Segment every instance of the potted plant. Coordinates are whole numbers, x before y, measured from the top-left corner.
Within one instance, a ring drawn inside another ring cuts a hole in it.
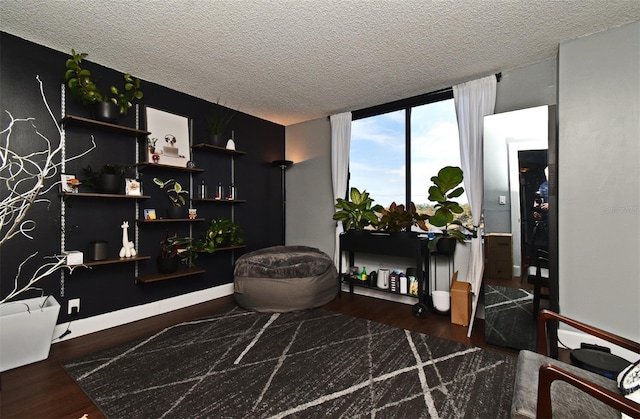
[[[103,94],[92,79],[91,72],[82,67],[82,61],[88,55],[85,53],[78,53],[72,48],[71,57],[66,62],[66,70],[64,76],[65,81],[70,90],[71,94],[79,100],[84,105],[93,105],[96,119],[111,122],[115,121],[119,115],[125,115],[132,106],[133,99],[142,99],[143,93],[140,89],[140,80],[127,73],[123,74],[124,82],[123,90],[120,90],[116,87],[112,85],[109,89],[109,95]]]
[[[127,166],[123,166],[107,164],[98,170],[94,170],[90,165],[82,169],[84,178],[81,180],[81,184],[91,188],[98,192],[108,194],[121,194],[123,189],[124,177],[130,168]]]
[[[205,233],[203,238],[201,247],[203,251],[213,253],[216,249],[233,246],[238,246],[244,244],[243,232],[240,226],[231,220],[226,218],[214,218],[211,222],[209,228]]]
[[[182,188],[181,184],[174,179],[170,179],[166,181],[163,181],[158,178],[154,178],[153,182],[164,190],[171,203],[167,211],[167,216],[174,219],[181,218],[186,218],[185,210],[186,200],[183,195],[188,195],[188,191]]]
[[[383,208],[379,211],[381,215],[377,227],[378,230],[384,231],[392,233],[404,232],[413,234],[410,227],[417,226],[426,231],[429,229],[425,222],[430,218],[427,214],[421,214],[417,212],[415,204],[411,202],[408,210],[403,204],[398,205],[393,201],[388,209]]]
[[[376,212],[381,212],[384,208],[380,205],[373,205],[373,199],[369,197],[369,193],[365,190],[361,192],[353,186],[350,190],[350,201],[340,198],[336,200],[335,208],[339,209],[333,215],[334,220],[342,222],[345,231],[354,230],[363,230],[367,227],[371,226],[375,227],[378,225],[379,219]]]
[[[219,97],[215,105],[210,110],[206,117],[210,137],[214,145],[222,147],[226,145],[223,137],[225,129],[233,118],[235,111],[223,105],[219,105]]]
[[[167,234],[164,239],[160,242],[161,252],[157,260],[158,271],[161,273],[172,273],[177,271],[180,262],[191,268],[195,268],[195,259],[197,259],[199,252],[205,251],[203,242],[189,237],[180,237],[175,234],[172,237]]]
[[[460,204],[452,199],[459,197],[464,193],[464,189],[460,185],[463,180],[463,172],[459,167],[447,166],[440,170],[436,176],[431,177],[431,181],[434,183],[429,189],[429,201],[436,202],[434,214],[430,216],[429,223],[435,227],[442,228],[442,232],[436,234],[434,238],[430,241],[429,245],[432,250],[436,249],[438,252],[450,254],[454,253],[457,241],[463,243],[465,239],[463,232],[458,229],[462,224],[459,220],[454,219],[454,214],[462,214],[464,211]]]

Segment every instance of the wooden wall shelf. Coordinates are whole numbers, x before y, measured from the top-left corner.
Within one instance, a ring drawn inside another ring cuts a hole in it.
[[[233,150],[227,149],[223,147],[216,146],[204,143],[198,143],[200,144],[195,144],[191,147],[194,149],[199,149],[212,151],[225,153],[240,156],[247,154],[245,152],[237,150]]]
[[[103,122],[88,118],[71,115],[68,115],[62,119],[62,125],[72,125],[84,127],[99,128],[109,132],[123,134],[132,134],[139,138],[143,138],[149,135],[150,132],[133,128],[110,123]]]
[[[244,203],[248,201],[244,200],[234,200],[224,199],[204,198],[195,198],[191,200],[193,201],[192,202],[204,202],[225,203]]]
[[[134,256],[136,257],[124,258],[115,258],[107,259],[96,261],[87,261],[82,264],[89,267],[92,266],[108,265],[112,264],[132,262],[136,261],[147,260],[151,258],[151,256]]]
[[[136,277],[136,281],[140,283],[147,283],[159,281],[176,278],[190,276],[195,275],[206,272],[204,269],[190,268],[191,269],[178,270],[177,272],[169,274],[153,274]]]
[[[163,218],[161,219],[150,220],[142,219],[137,219],[136,221],[141,224],[165,223],[178,222],[202,222],[206,220],[205,218],[199,218],[193,219],[185,218],[179,219]]]
[[[197,168],[193,168],[174,166],[164,164],[156,163],[142,162],[135,165],[138,169],[142,171],[148,168],[158,168],[162,169],[175,170],[187,172],[204,172],[206,169]]]
[[[63,197],[68,198],[70,197],[77,198],[87,197],[92,198],[114,198],[135,199],[148,199],[151,197],[147,195],[136,195],[114,194],[90,193],[77,193],[63,192],[62,195]]]

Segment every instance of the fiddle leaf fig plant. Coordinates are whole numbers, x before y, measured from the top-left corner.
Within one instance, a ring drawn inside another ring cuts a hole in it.
[[[429,218],[429,222],[432,226],[442,228],[442,236],[436,237],[433,244],[435,245],[440,237],[450,237],[454,238],[459,242],[464,242],[466,236],[457,228],[463,224],[454,218],[456,214],[462,214],[464,211],[460,204],[454,200],[464,193],[464,188],[460,185],[463,180],[463,172],[459,167],[451,166],[446,166],[440,170],[436,176],[431,177],[431,180],[434,184],[428,189],[430,201],[436,202],[434,214]]]
[[[369,197],[369,193],[365,191],[361,192],[353,186],[350,190],[350,201],[341,198],[337,198],[335,206],[338,210],[333,214],[333,219],[343,223],[344,230],[354,229],[361,230],[369,226],[377,227],[379,221],[377,213],[385,209],[380,205],[373,205],[373,199]]]

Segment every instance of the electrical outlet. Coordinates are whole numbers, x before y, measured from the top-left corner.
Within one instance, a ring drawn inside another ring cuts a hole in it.
[[[77,298],[76,299],[72,299],[68,300],[68,314],[71,315],[76,315],[79,313],[80,309],[80,300],[81,299]]]

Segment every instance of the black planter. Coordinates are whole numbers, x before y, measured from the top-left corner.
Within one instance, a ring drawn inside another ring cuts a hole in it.
[[[98,179],[98,183],[97,188],[100,193],[111,194],[118,194],[122,193],[123,187],[123,179],[120,175],[110,174],[101,174]]]
[[[170,205],[167,209],[167,217],[171,219],[180,219],[187,218],[186,206],[180,206]]]
[[[107,122],[112,123],[116,122],[119,116],[119,110],[116,104],[107,100],[102,102],[98,102],[94,104],[93,113],[95,119],[103,122]]]
[[[158,272],[164,274],[168,274],[173,273],[177,271],[179,266],[179,257],[167,258],[163,258],[159,255],[157,258],[157,268]]]
[[[455,238],[447,237],[441,237],[436,244],[436,248],[437,252],[442,254],[453,255],[455,252],[457,241]]]
[[[212,144],[212,145],[220,147],[225,147],[226,145],[222,134],[213,134],[210,136],[210,140]]]

